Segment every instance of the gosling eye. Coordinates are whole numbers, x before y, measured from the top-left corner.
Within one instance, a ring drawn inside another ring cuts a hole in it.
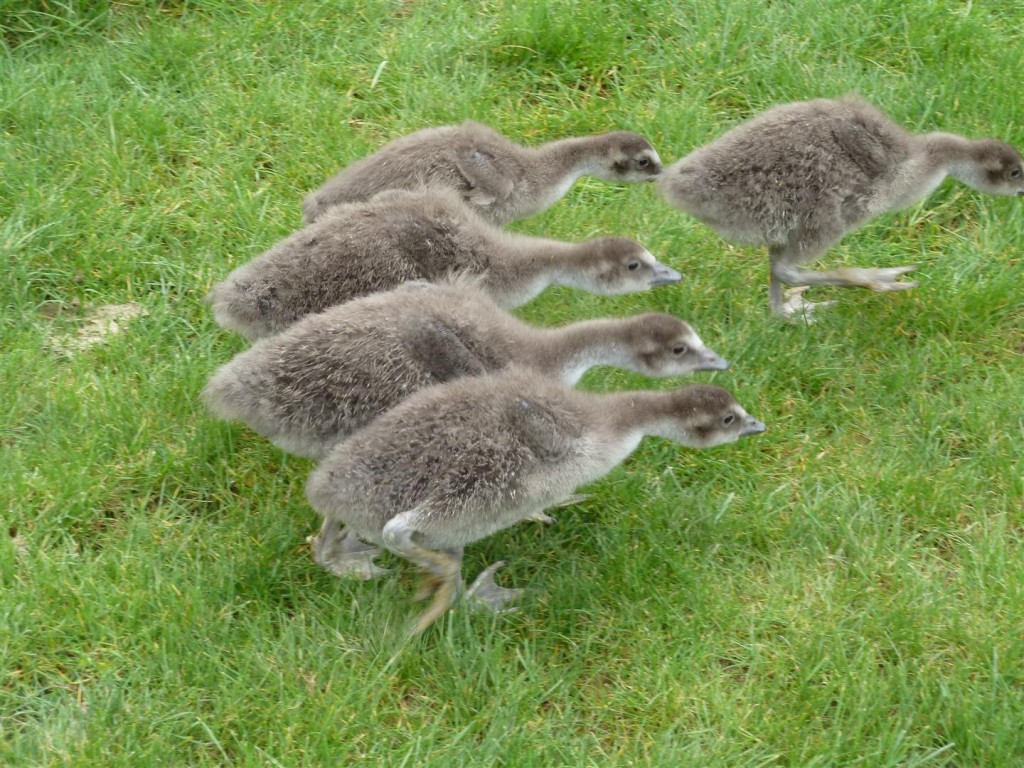
[[[733,414],[729,414],[723,418],[723,424],[727,426],[731,424],[735,420],[735,416]]]
[[[632,261],[628,263],[627,268],[630,271],[637,271],[640,267],[640,261]]]
[[[682,355],[687,351],[687,347],[684,345],[676,345],[672,350],[673,355]]]
[[[1020,176],[1021,174],[1021,169],[1018,167],[1013,169],[1010,173],[1011,178],[1016,178]]]
[[[648,166],[650,162],[649,158],[645,157],[638,160],[637,164],[640,168],[644,168]]]

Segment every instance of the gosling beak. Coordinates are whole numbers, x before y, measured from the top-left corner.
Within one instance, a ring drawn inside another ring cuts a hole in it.
[[[673,269],[659,263],[654,266],[654,275],[650,282],[651,287],[656,286],[670,284],[678,282],[682,279],[682,274]]]
[[[663,164],[659,163],[653,163],[648,169],[650,176],[646,181],[651,182],[655,181],[664,171],[665,168]]]
[[[766,425],[759,421],[748,415],[740,434],[742,436],[757,434],[764,432],[766,429]]]
[[[710,349],[705,347],[700,353],[697,371],[707,370],[728,370],[730,366],[729,362]]]

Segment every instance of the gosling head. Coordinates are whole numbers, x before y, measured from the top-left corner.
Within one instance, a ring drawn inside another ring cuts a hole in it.
[[[642,245],[629,239],[609,237],[587,241],[584,255],[576,262],[574,273],[567,283],[583,290],[600,295],[616,295],[644,291],[656,286],[677,283],[683,276],[675,270],[660,263]]]
[[[711,385],[691,385],[672,393],[670,408],[656,434],[694,448],[708,448],[735,441],[744,436],[765,432],[766,425],[750,416],[727,390]]]
[[[671,315],[660,313],[647,313],[630,319],[626,331],[626,346],[633,363],[632,368],[638,372],[655,377],[685,375],[696,371],[715,370],[727,370],[730,363],[705,345],[689,324]]]
[[[598,167],[594,169],[594,175],[611,182],[626,183],[653,181],[662,173],[664,167],[657,152],[648,140],[639,134],[628,132],[613,132],[604,135],[604,149]]]
[[[970,161],[955,168],[951,174],[973,188],[993,195],[1013,195],[1024,196],[1024,159],[1018,150],[1006,143],[995,139],[984,139],[973,143]]]

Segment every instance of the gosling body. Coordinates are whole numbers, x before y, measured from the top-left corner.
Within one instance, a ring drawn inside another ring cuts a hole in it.
[[[1024,162],[1015,148],[995,139],[970,140],[950,133],[910,134],[873,106],[854,97],[833,100],[824,99],[780,105],[740,125],[705,147],[699,148],[669,167],[659,181],[660,192],[669,203],[711,226],[724,237],[744,244],[768,247],[771,263],[770,299],[772,311],[783,316],[814,307],[797,299],[791,306],[783,303],[782,286],[838,285],[892,291],[915,287],[916,283],[898,281],[915,267],[849,268],[818,272],[799,267],[817,260],[847,233],[883,212],[900,210],[927,197],[948,175],[986,193],[1001,195],[1024,195]]]
[[[651,376],[683,375],[700,370],[725,370],[729,364],[705,345],[690,325],[670,315],[651,313],[625,318],[591,320],[558,328],[540,328],[528,325],[502,309],[472,281],[463,279],[447,284],[409,283],[396,289],[355,300],[305,318],[279,334],[261,340],[221,368],[205,387],[204,398],[212,411],[223,418],[242,421],[287,452],[310,458],[321,458],[338,442],[420,389],[461,377],[493,372],[517,364],[572,386],[593,365],[613,365]]]
[[[414,633],[424,630],[446,610],[459,591],[462,551],[467,545],[524,520],[539,518],[543,509],[568,498],[577,486],[599,479],[629,455],[646,435],[657,435],[694,448],[708,448],[765,430],[764,425],[749,415],[726,390],[701,384],[667,392],[628,392],[600,395],[571,389],[535,373],[512,368],[493,375],[460,379],[423,390],[388,412],[332,451],[309,477],[306,496],[325,521],[316,546],[329,546],[344,524],[362,539],[384,546],[424,569],[427,589],[435,598],[413,628]],[[498,563],[486,569],[469,590],[469,595],[498,609],[518,595],[518,590],[504,590],[492,582]]]
[[[316,220],[333,205],[366,200],[386,189],[411,189],[424,186],[452,189],[489,221],[499,225],[543,211],[562,198],[582,175],[591,175],[615,182],[628,183],[653,180],[663,169],[659,156],[649,141],[637,133],[617,132],[554,141],[534,148],[519,145],[485,125],[470,121],[462,124],[425,129],[390,142],[374,154],[350,164],[304,200],[303,209],[307,224]]]
[[[252,340],[281,331],[299,319],[354,298],[391,289],[409,280],[441,281],[458,274],[481,276],[480,286],[505,308],[523,304],[554,283],[606,295],[629,293],[680,280],[679,272],[659,263],[641,244],[624,238],[604,237],[581,243],[570,243],[505,232],[483,220],[453,192],[441,190],[386,191],[368,202],[337,206],[331,213],[284,240],[253,261],[234,270],[225,280],[213,287],[209,296],[217,322]]]

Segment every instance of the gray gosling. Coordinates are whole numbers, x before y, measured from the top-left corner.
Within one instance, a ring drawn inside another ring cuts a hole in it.
[[[459,125],[425,129],[392,141],[372,155],[351,164],[306,198],[303,205],[305,221],[311,224],[333,205],[365,200],[386,189],[409,189],[424,186],[452,189],[489,221],[499,225],[544,211],[562,198],[582,175],[592,175],[612,182],[629,183],[653,180],[663,169],[660,158],[649,141],[637,133],[619,132],[558,140],[533,148],[518,145],[487,126],[470,121]]]
[[[355,298],[393,288],[409,280],[440,281],[458,273],[482,276],[481,285],[502,307],[514,307],[529,301],[551,284],[560,284],[603,295],[630,293],[681,280],[681,274],[659,262],[641,245],[629,239],[604,237],[577,244],[505,232],[482,219],[448,190],[393,191],[383,192],[371,201],[335,207],[328,215],[287,238],[251,262],[236,269],[210,291],[209,297],[217,323],[252,340],[280,331],[305,316]]]
[[[613,365],[654,377],[684,375],[699,370],[727,370],[729,363],[706,346],[690,325],[670,315],[651,313],[625,318],[591,320],[557,328],[538,328],[524,323],[506,312],[476,286],[478,280],[459,279],[449,284],[407,283],[397,289],[348,302],[307,317],[277,335],[262,339],[221,368],[205,386],[203,397],[211,411],[223,419],[241,421],[286,452],[318,460],[362,426],[422,388],[461,377],[497,371],[513,364],[528,368],[573,386],[591,366]],[[370,579],[387,571],[372,563],[377,551],[348,533],[337,542],[324,566],[336,574]],[[537,520],[554,522],[547,515]]]
[[[422,598],[434,597],[411,631],[420,634],[447,610],[462,588],[461,563],[464,547],[519,522],[543,517],[543,510],[570,497],[576,487],[599,479],[632,453],[645,435],[657,435],[693,448],[708,448],[763,431],[766,426],[749,415],[725,389],[696,384],[676,391],[634,391],[600,395],[572,389],[530,371],[511,368],[494,375],[463,378],[422,390],[371,423],[333,450],[312,473],[306,487],[307,499],[325,520],[314,546],[330,550],[344,524],[360,537],[411,561],[425,572]],[[502,561],[488,566],[465,593],[472,601],[498,611],[520,596],[522,590],[500,588],[493,578]],[[317,554],[317,562],[327,562],[326,552]]]
[[[972,140],[948,133],[910,134],[872,106],[852,96],[836,100],[816,100],[778,106],[734,128],[709,145],[697,149],[668,168],[659,181],[660,192],[668,202],[709,225],[725,237],[749,245],[768,245],[771,264],[770,305],[774,313],[786,317],[835,302],[805,303],[801,295],[807,286],[826,285],[862,287],[881,292],[914,288],[917,282],[898,282],[899,277],[915,269],[914,265],[889,268],[846,268],[817,272],[798,266],[816,261],[847,233],[881,213],[903,209],[925,198],[949,175],[980,191],[998,195],[1024,195],[1024,162],[1018,150],[995,139]],[[782,285],[797,286],[784,303]]]
[[[685,375],[695,371],[728,369],[728,363],[705,345],[690,325],[668,314],[649,313],[626,318],[597,319],[555,328],[540,328],[526,324],[501,308],[471,281],[463,279],[450,284],[408,283],[391,291],[360,298],[307,317],[278,334],[261,340],[216,371],[202,393],[212,412],[225,419],[241,421],[289,453],[319,460],[337,443],[419,389],[460,377],[494,372],[513,364],[524,366],[569,385],[575,385],[586,371],[597,365],[617,366],[653,377]]]

